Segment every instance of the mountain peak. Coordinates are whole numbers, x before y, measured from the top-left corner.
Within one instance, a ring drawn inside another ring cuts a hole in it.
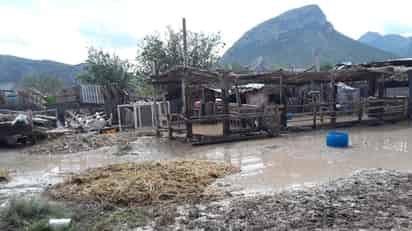
[[[308,5],[302,7],[290,10],[278,16],[268,20],[256,26],[247,32],[226,51],[222,58],[222,63],[231,64],[235,63],[243,65],[249,65],[258,61],[272,67],[276,66],[281,67],[287,67],[291,65],[295,67],[308,67],[314,64],[314,51],[319,51],[321,62],[336,63],[346,61],[351,61],[355,63],[361,63],[365,62],[392,58],[396,57],[395,55],[367,46],[344,35],[335,30],[332,24],[328,22],[326,16],[318,5]]]
[[[366,33],[361,36],[358,40],[362,42],[368,43],[369,42],[375,41],[376,40],[382,38],[382,35],[381,34],[377,32],[372,32],[370,31]]]
[[[396,54],[401,57],[412,57],[412,38],[405,37],[398,34],[392,34],[382,35],[376,32],[367,32],[359,38],[358,42],[359,41],[370,46],[389,52]]]
[[[298,29],[309,26],[332,26],[327,20],[326,16],[318,5],[308,5],[302,7],[290,10],[278,16],[267,21],[266,23],[276,23],[282,25],[281,28],[284,30],[291,30]]]

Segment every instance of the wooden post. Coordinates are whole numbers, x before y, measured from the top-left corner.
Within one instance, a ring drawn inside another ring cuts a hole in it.
[[[383,98],[384,96],[384,82],[379,82],[378,85],[378,96],[379,98]]]
[[[313,96],[312,94],[313,110],[313,129],[316,129],[317,127],[317,105],[315,101],[316,101],[315,98],[314,94]]]
[[[408,106],[408,115],[411,119],[412,115],[412,70],[408,71],[407,70],[408,80],[409,94],[408,101],[409,99]]]
[[[167,115],[168,121],[168,133],[169,139],[173,139],[173,132],[172,121],[172,117],[170,113]]]
[[[335,76],[332,76],[331,82],[332,92],[332,114],[331,123],[332,127],[336,127],[337,115],[336,110],[337,112],[336,102],[337,104],[337,87],[335,81]]]
[[[142,116],[141,109],[141,105],[138,105],[137,110],[138,108],[138,112],[139,118],[138,116],[139,121],[138,119],[139,123],[139,128],[142,128],[143,127],[142,122]]]
[[[189,141],[193,136],[193,134],[192,123],[190,122],[191,116],[191,104],[190,89],[186,86],[188,85],[186,81],[185,77],[183,77],[181,82],[183,106],[183,112],[186,122],[185,121],[186,127],[186,137]]]
[[[122,129],[121,122],[121,118],[120,105],[118,105],[117,108],[118,120],[118,124],[119,130],[121,133]]]
[[[223,136],[228,136],[230,133],[230,123],[229,110],[228,85],[227,81],[224,74],[223,73],[222,80],[222,91],[223,105],[224,103],[223,109],[223,113],[225,116],[223,122]]]
[[[239,90],[238,85],[235,86],[236,101],[238,107],[240,108],[242,104],[241,102],[241,98]]]
[[[376,79],[369,79],[368,82],[368,96],[375,96],[376,90],[376,83],[377,83]]]
[[[206,100],[205,89],[202,85],[201,96],[200,104],[201,102],[200,109],[200,116],[204,116],[206,114],[205,111],[205,106]]]
[[[279,94],[280,102],[283,102],[283,76],[281,76],[279,82],[280,80],[280,85],[279,83],[280,87]]]
[[[358,122],[360,123],[362,122],[363,114],[363,103],[361,99],[360,99],[358,103],[359,103],[358,106],[359,104],[358,113]]]
[[[184,67],[187,67],[188,66],[187,51],[187,33],[186,24],[186,20],[184,17],[182,20],[183,36],[183,43],[184,59]]]
[[[281,124],[284,129],[287,129],[288,125],[287,123],[288,121],[287,117],[288,107],[288,101],[286,95],[287,94],[283,94],[284,89],[282,88],[281,87],[282,97],[282,101],[281,99],[280,103],[283,104],[283,109],[281,113]]]
[[[138,129],[137,118],[137,108],[136,103],[133,103],[133,112],[134,124],[134,128],[137,129]]]
[[[154,115],[155,111],[154,102],[151,106],[152,116],[152,128],[156,129],[154,128],[156,128],[155,123],[155,113]]]
[[[182,114],[185,114],[186,112],[186,82],[185,78],[182,78],[181,81],[181,89],[182,105]]]

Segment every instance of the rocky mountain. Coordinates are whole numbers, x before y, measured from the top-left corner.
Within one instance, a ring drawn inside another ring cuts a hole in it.
[[[304,7],[291,10],[258,25],[247,32],[223,55],[221,62],[224,64],[232,64],[251,65],[258,62],[261,63],[271,64],[269,68],[280,67],[307,67],[312,66],[315,62],[315,56],[319,57],[321,63],[332,63],[347,62],[360,63],[378,60],[384,60],[397,57],[396,55],[390,53],[361,43],[346,36],[335,30],[332,24],[328,22],[326,16],[317,5],[309,5]]]
[[[0,55],[0,89],[12,89],[16,87],[16,86],[23,77],[30,75],[44,75],[55,76],[63,81],[67,85],[71,85],[75,83],[75,78],[78,73],[84,68],[84,64],[74,65],[70,65],[52,61],[42,60],[34,60],[22,58],[6,55]]]
[[[412,57],[412,37],[406,37],[396,34],[382,35],[378,33],[374,32],[368,32],[362,36],[357,40],[370,46],[389,52],[393,53],[401,57]]]

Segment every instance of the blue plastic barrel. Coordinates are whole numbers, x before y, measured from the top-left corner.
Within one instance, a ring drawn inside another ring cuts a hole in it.
[[[348,133],[344,132],[340,132],[332,131],[333,132],[328,132],[326,139],[327,146],[332,147],[343,148],[348,147],[349,143],[349,137]]]

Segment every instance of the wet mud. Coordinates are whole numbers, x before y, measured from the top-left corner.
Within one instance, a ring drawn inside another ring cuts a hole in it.
[[[11,179],[7,184],[0,185],[0,201],[17,193],[26,193],[39,192],[51,184],[61,182],[63,178],[73,173],[78,173],[89,168],[106,166],[110,164],[154,160],[181,159],[197,159],[230,163],[241,168],[241,173],[224,178],[224,184],[230,185],[236,190],[244,192],[263,192],[303,186],[310,186],[350,175],[355,171],[363,169],[380,168],[408,171],[412,171],[412,151],[409,146],[412,142],[412,125],[405,123],[391,125],[344,129],[350,133],[351,147],[346,149],[337,149],[326,147],[325,138],[327,131],[318,131],[288,134],[278,138],[196,147],[163,138],[159,139],[152,137],[141,137],[129,144],[132,148],[125,154],[120,156],[115,154],[119,148],[115,145],[90,151],[64,155],[55,155],[51,153],[38,155],[25,153],[19,150],[0,150],[0,168],[9,170]]]

